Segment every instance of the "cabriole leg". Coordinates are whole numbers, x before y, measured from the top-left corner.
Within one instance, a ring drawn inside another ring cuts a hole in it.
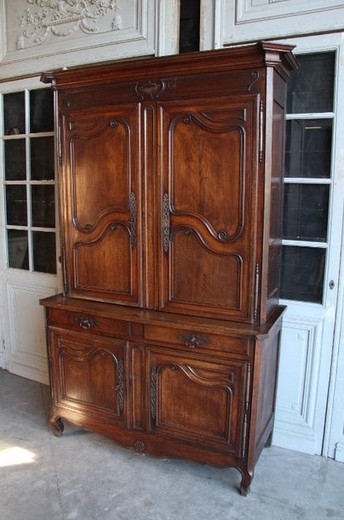
[[[250,489],[250,485],[252,481],[253,477],[253,472],[252,474],[248,472],[242,472],[242,478],[239,491],[242,496],[247,496],[249,493]]]
[[[61,437],[64,430],[64,425],[62,419],[59,417],[53,417],[52,419],[51,417],[50,423],[53,434],[58,437]]]

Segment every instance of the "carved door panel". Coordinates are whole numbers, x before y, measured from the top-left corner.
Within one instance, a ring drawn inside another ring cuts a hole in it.
[[[142,292],[141,287],[141,200],[139,171],[139,115],[137,106],[128,104],[113,108],[88,110],[84,112],[72,113],[63,121],[65,150],[62,155],[67,158],[63,168],[62,183],[62,195],[65,226],[64,230],[66,247],[65,256],[67,286],[65,291],[74,296],[81,296],[131,305],[141,305]]]
[[[166,354],[150,351],[150,405],[151,411],[150,430],[167,437],[176,438],[204,447],[221,449],[239,456],[243,455],[245,448],[244,440],[247,418],[248,394],[249,388],[248,363],[236,361],[224,362],[215,360],[210,362],[198,359],[193,356]]]
[[[54,405],[68,408],[68,411],[83,414],[88,417],[94,417],[111,422],[125,423],[126,398],[125,375],[125,353],[126,341],[100,338],[96,336],[69,332],[55,332],[50,331],[51,339],[50,345],[51,375],[54,391]]]
[[[255,256],[257,187],[256,178],[258,160],[257,125],[257,98],[251,95],[236,98],[234,102],[216,100],[196,103],[165,104],[160,106],[160,119],[162,140],[161,167],[162,175],[161,196],[160,249],[161,253],[160,284],[160,308],[168,311],[221,317],[251,322],[254,314],[254,260]]]

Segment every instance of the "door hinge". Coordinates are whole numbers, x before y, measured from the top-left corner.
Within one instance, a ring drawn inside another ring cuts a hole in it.
[[[68,283],[67,282],[66,263],[66,257],[65,248],[66,247],[62,246],[61,251],[61,256],[62,270],[64,283],[63,288],[64,286],[64,292],[66,295],[69,291]]]
[[[249,362],[247,365],[246,382],[245,397],[243,426],[242,441],[242,457],[245,457],[246,452],[247,440],[248,425],[249,409],[249,405],[250,401],[249,396],[250,391],[251,375],[251,366]]]
[[[257,262],[255,269],[255,280],[254,299],[254,320],[256,321],[258,317],[258,309],[259,295],[260,275],[260,266]]]
[[[264,112],[264,106],[263,101],[260,101],[259,108],[259,162],[263,162],[263,149],[264,149],[263,145],[264,143],[263,130],[264,124],[263,126]]]
[[[57,131],[57,150],[58,162],[58,166],[61,167],[62,165],[62,154],[61,135],[61,121],[58,122]]]

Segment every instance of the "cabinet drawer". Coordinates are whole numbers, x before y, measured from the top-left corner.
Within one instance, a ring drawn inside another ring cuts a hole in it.
[[[146,325],[144,329],[144,338],[153,342],[166,343],[183,346],[192,350],[196,350],[200,351],[205,350],[211,350],[230,353],[247,356],[249,353],[249,340],[246,338],[242,338],[234,336],[224,336],[199,332],[191,329],[189,330],[175,329],[165,327]]]
[[[53,325],[68,329],[69,330],[81,331],[108,336],[113,336],[128,337],[130,330],[130,323],[124,321],[95,316],[91,314],[82,312],[68,312],[57,309],[49,309],[48,318],[48,325]]]

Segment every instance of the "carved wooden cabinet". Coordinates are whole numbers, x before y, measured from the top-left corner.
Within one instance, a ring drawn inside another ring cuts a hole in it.
[[[222,467],[235,466],[242,474],[241,493],[247,492],[259,454],[272,435],[279,339],[283,309],[278,304],[286,80],[296,65],[289,45],[257,44],[225,50],[120,62],[43,75],[43,81],[52,83],[58,94],[58,149],[64,293],[42,301],[46,308],[52,403],[51,421],[57,432],[63,432],[62,418],[104,434],[129,447],[157,455],[181,457]]]

